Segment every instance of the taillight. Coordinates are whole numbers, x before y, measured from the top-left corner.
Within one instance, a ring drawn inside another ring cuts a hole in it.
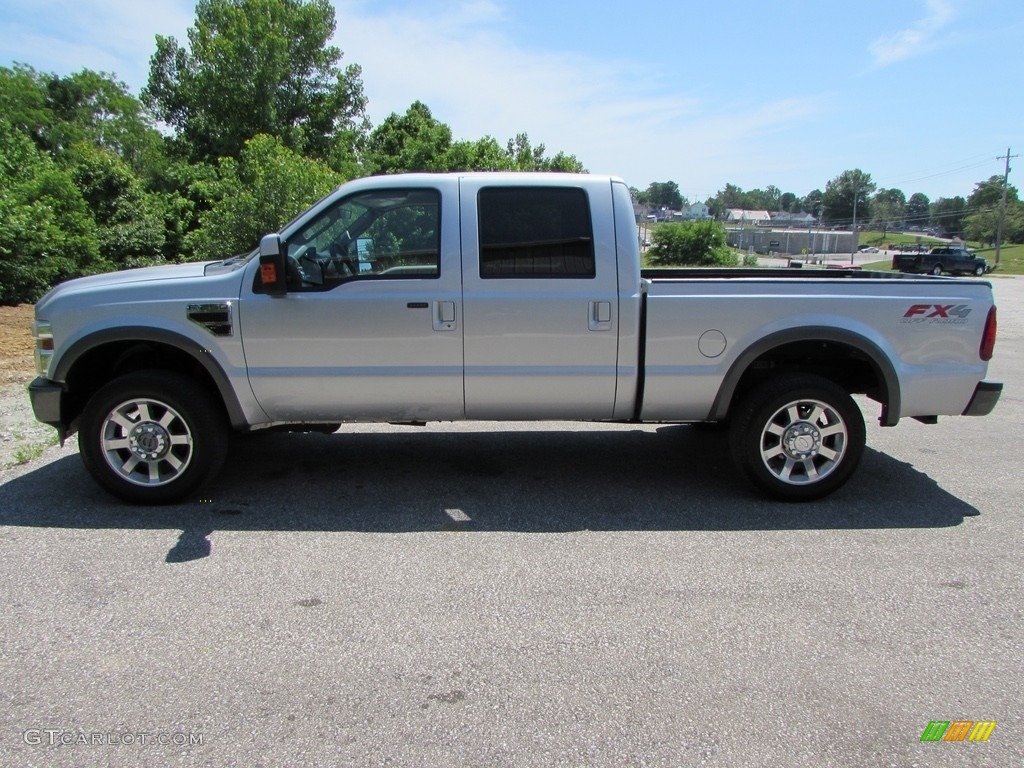
[[[979,351],[980,357],[983,361],[988,361],[992,359],[997,330],[997,316],[996,307],[992,306],[988,313]]]

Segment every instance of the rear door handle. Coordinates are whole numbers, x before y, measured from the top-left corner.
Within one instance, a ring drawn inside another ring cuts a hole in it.
[[[433,309],[433,327],[435,331],[452,331],[456,329],[456,306],[454,301],[435,301]]]
[[[611,302],[605,301],[591,301],[589,309],[589,329],[592,331],[608,331],[612,329]]]

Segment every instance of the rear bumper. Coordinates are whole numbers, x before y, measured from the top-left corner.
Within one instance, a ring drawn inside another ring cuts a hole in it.
[[[969,416],[983,416],[991,413],[999,399],[1003,388],[1003,383],[982,381],[977,384],[974,393],[962,415]]]
[[[37,377],[28,387],[29,396],[35,417],[38,421],[54,427],[60,432],[62,440],[66,429],[61,418],[63,387],[43,377]]]

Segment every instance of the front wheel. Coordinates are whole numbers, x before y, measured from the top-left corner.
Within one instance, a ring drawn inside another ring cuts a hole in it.
[[[943,268],[941,264],[936,264],[931,270],[931,274],[935,276],[941,276],[943,272]]]
[[[107,384],[92,396],[82,414],[79,433],[79,448],[84,464],[96,481],[111,494],[131,503],[158,504],[178,501],[196,490],[219,471],[227,452],[227,427],[225,415],[215,400],[192,379],[170,372],[145,371],[125,375]]]
[[[814,375],[794,374],[779,377],[755,387],[740,403],[730,431],[731,449],[735,465],[750,484],[774,497],[788,501],[804,501],[820,498],[838,489],[852,476],[861,458],[866,439],[863,415],[849,394],[830,380]]]
[[[985,266],[980,264],[975,266],[974,271],[975,276],[982,277],[985,273]]]

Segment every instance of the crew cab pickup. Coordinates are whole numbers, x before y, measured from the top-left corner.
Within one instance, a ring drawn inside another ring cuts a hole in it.
[[[782,499],[805,500],[831,493],[852,476],[865,446],[864,415],[853,393],[878,401],[880,425],[893,426],[906,417],[933,423],[939,415],[985,415],[995,406],[1003,385],[984,380],[995,341],[996,316],[990,284],[982,281],[834,270],[687,269],[641,272],[637,225],[627,185],[613,176],[549,174],[446,174],[375,177],[348,182],[245,255],[210,263],[190,263],[87,277],[59,285],[37,303],[34,327],[40,376],[29,387],[36,418],[57,428],[62,440],[77,430],[83,463],[102,487],[131,503],[161,503],[186,498],[215,475],[225,458],[229,433],[274,427],[334,431],[345,421],[574,420],[621,422],[712,422],[727,425],[735,467],[755,488]]]
[[[979,277],[990,271],[986,260],[963,248],[951,246],[938,246],[931,248],[926,254],[914,253],[898,253],[893,256],[892,268],[900,272],[927,273],[938,276],[944,273],[961,274],[972,274]]]

